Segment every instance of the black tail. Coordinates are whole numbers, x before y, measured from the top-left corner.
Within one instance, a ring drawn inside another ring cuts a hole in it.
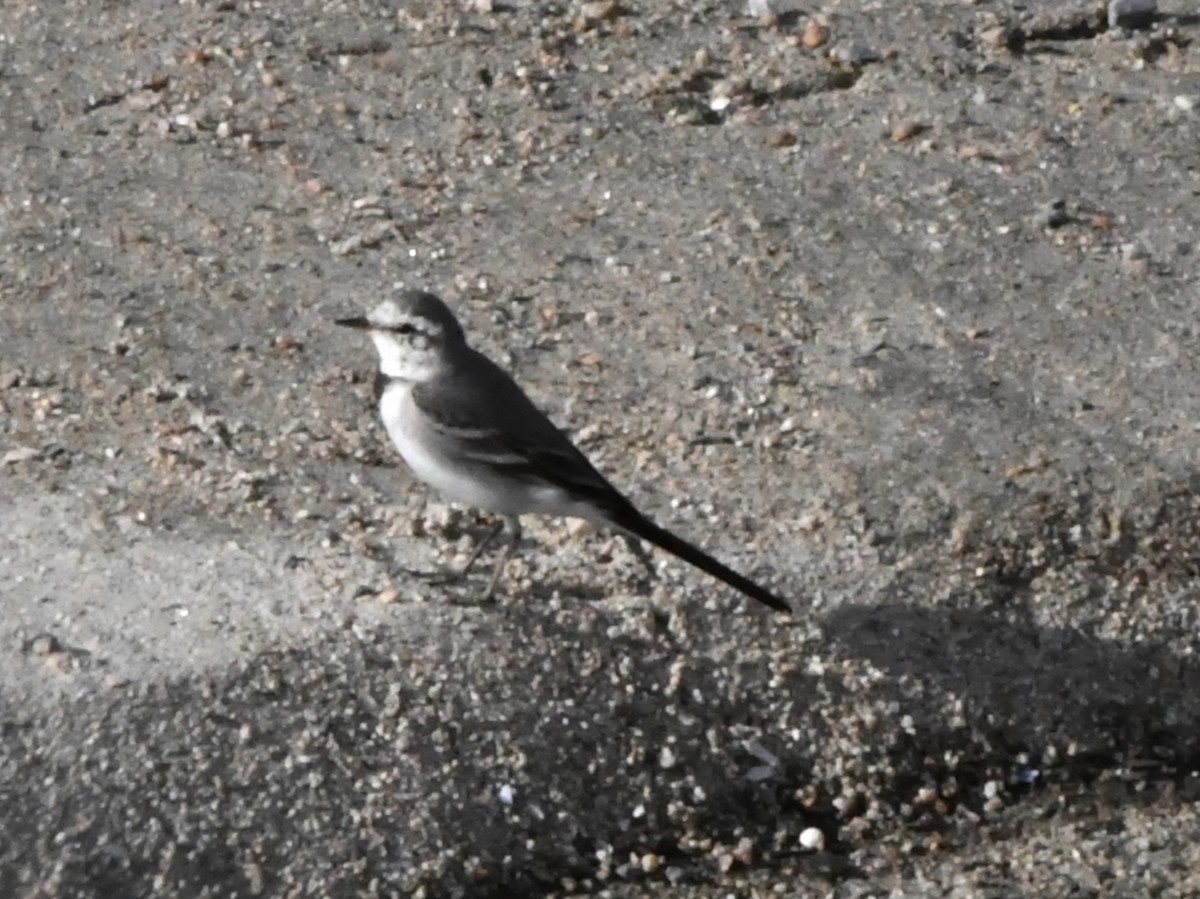
[[[650,521],[631,507],[612,517],[612,523],[636,537],[643,539],[667,551],[743,593],[778,611],[790,613],[792,608],[779,597],[742,575],[734,571],[700,549]]]

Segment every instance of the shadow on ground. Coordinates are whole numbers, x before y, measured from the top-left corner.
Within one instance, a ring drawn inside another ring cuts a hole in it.
[[[854,877],[849,851],[904,823],[935,830],[985,811],[985,783],[997,781],[1001,799],[1012,804],[1043,788],[1112,777],[1172,778],[1199,762],[1200,680],[1195,666],[1149,646],[1130,649],[1073,633],[967,611],[889,606],[841,608],[825,622],[837,662],[811,672],[785,633],[764,616],[712,618],[709,625],[746,631],[739,661],[717,657],[723,640],[701,633],[681,647],[663,618],[630,627],[629,616],[590,606],[561,611],[529,606],[486,610],[464,631],[460,613],[426,641],[401,643],[393,631],[346,629],[305,648],[264,653],[221,680],[146,685],[101,705],[80,702],[50,719],[22,721],[10,709],[3,727],[5,768],[0,817],[0,885],[125,896],[282,894],[316,878],[327,896],[457,890],[463,895],[538,894],[628,880],[710,883],[749,867],[823,878]],[[797,850],[799,833],[813,825],[827,834],[828,851],[810,856]],[[920,789],[936,790],[937,803],[915,802]]]

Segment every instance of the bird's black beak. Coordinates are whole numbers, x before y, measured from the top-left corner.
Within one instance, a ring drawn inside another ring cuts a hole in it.
[[[365,317],[360,316],[358,317],[344,318],[335,320],[335,324],[342,326],[361,330],[370,329],[372,326],[369,320]]]

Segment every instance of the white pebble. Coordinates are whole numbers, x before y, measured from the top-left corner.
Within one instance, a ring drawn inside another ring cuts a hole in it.
[[[809,827],[802,831],[799,837],[799,842],[801,847],[806,850],[813,851],[818,851],[824,848],[825,842],[824,834],[819,828],[813,827]]]

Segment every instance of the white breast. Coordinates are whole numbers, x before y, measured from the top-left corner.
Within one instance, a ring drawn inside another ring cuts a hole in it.
[[[474,492],[468,489],[464,478],[450,460],[446,458],[428,438],[427,429],[422,427],[419,411],[412,397],[412,385],[404,382],[394,381],[388,384],[380,400],[380,413],[389,437],[409,467],[417,477],[452,499],[474,505]]]
[[[473,464],[460,453],[455,453],[447,438],[436,433],[423,416],[412,397],[412,384],[396,380],[389,383],[380,399],[380,412],[389,437],[414,474],[449,499],[480,509],[507,515],[535,513],[573,517],[596,518],[595,509],[570,497],[557,487],[524,483],[498,475],[483,464]]]

